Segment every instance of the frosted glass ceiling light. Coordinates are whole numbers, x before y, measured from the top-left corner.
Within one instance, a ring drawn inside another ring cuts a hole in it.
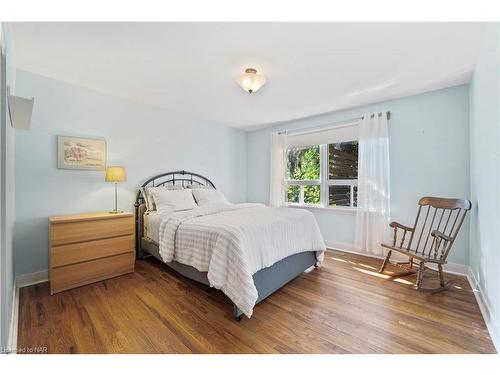
[[[257,91],[264,85],[266,81],[264,75],[258,74],[256,69],[252,68],[246,68],[245,73],[240,76],[238,82],[242,89],[246,91],[251,94]]]

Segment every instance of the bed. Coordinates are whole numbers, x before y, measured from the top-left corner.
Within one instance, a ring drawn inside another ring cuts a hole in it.
[[[142,259],[151,256],[155,257],[180,274],[198,282],[221,290],[233,301],[233,315],[239,321],[243,315],[251,316],[255,305],[307,270],[320,265],[324,255],[325,245],[313,216],[306,210],[270,208],[260,204],[233,204],[211,207],[201,207],[165,215],[147,209],[143,192],[145,187],[171,186],[208,188],[215,189],[215,185],[207,178],[198,174],[181,170],[157,175],[143,183],[137,195],[135,205],[137,258]]]

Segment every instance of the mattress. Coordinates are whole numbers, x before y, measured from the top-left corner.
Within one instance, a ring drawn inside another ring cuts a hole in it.
[[[144,236],[148,238],[157,244],[159,243],[159,230],[162,218],[165,216],[154,211],[149,211],[144,214]]]

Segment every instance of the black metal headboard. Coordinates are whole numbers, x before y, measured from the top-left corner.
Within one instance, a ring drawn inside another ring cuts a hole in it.
[[[215,189],[215,185],[207,178],[199,174],[182,170],[180,171],[176,171],[159,174],[146,180],[141,186],[142,188],[152,186],[150,187],[169,185],[179,185],[184,187],[188,185],[198,184],[211,187]],[[140,208],[145,202],[140,188],[136,197],[135,206],[136,238],[136,248],[139,259],[142,257],[141,244],[141,239],[143,220]]]
[[[180,185],[184,187],[187,185],[191,185],[195,184],[209,186],[215,189],[215,185],[207,178],[199,174],[182,170],[181,171],[177,171],[160,174],[150,178],[143,183],[141,186],[142,187],[152,186],[150,187],[169,185]],[[139,205],[145,202],[140,189],[137,194],[136,201],[136,205]]]

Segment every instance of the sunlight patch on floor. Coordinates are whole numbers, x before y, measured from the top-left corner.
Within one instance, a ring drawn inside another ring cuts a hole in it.
[[[376,269],[375,267],[367,265],[362,263],[359,263],[357,264],[366,268],[372,269]]]
[[[331,257],[329,258],[332,259],[332,260],[344,263],[348,263],[347,261],[339,258]]]
[[[385,279],[391,278],[391,276],[382,274],[380,273],[371,271],[356,267],[354,267],[352,268],[360,272],[373,276]]]
[[[371,271],[356,267],[351,267],[354,269],[358,271],[369,275],[374,276],[379,278],[388,279],[392,278],[392,276],[383,274],[376,272]],[[407,280],[399,278],[395,278],[397,279],[393,279],[393,281],[403,284],[409,285],[413,285],[413,283]]]
[[[362,263],[352,262],[354,261],[349,261],[342,259],[334,257],[330,257],[328,258],[338,262],[346,263],[354,265],[360,266],[374,270],[376,269],[375,267]]]

